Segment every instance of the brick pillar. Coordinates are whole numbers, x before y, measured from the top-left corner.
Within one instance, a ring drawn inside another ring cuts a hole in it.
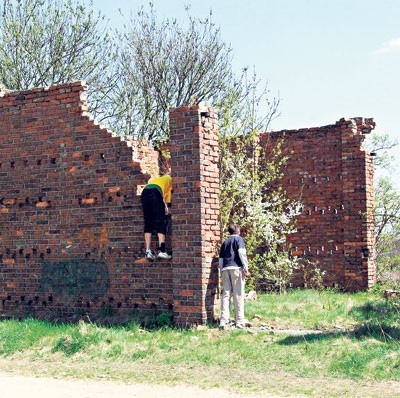
[[[195,324],[203,324],[213,319],[218,287],[218,270],[214,262],[217,245],[220,241],[220,231],[218,223],[219,211],[219,169],[218,164],[219,156],[217,114],[214,109],[197,106],[187,106],[170,110],[170,133],[171,169],[174,189],[172,207],[173,233],[172,239],[173,257],[173,287],[174,319],[175,325],[188,326]]]
[[[343,224],[343,251],[345,259],[344,269],[345,289],[349,291],[363,290],[372,286],[376,281],[376,274],[374,254],[375,241],[374,237],[373,194],[373,164],[371,155],[361,148],[366,135],[374,128],[375,124],[372,119],[353,118],[341,120],[342,144],[342,174],[343,202],[345,213]]]

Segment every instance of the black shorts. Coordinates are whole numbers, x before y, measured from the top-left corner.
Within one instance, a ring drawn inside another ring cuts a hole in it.
[[[166,223],[165,204],[163,200],[162,195],[157,188],[147,188],[142,191],[141,198],[142,205],[144,218],[144,233],[153,233],[154,231],[158,233],[166,234]]]

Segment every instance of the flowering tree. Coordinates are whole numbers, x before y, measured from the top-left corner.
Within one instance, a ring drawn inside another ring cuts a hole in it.
[[[374,210],[375,224],[377,274],[378,281],[385,283],[394,284],[399,287],[399,281],[392,277],[392,272],[400,270],[400,191],[391,177],[396,174],[394,164],[394,158],[391,154],[391,150],[399,144],[395,141],[391,140],[387,134],[372,134],[369,144],[370,150],[376,154],[374,163],[376,168],[375,191],[375,205]]]
[[[260,84],[255,73],[248,79],[246,70],[221,108],[225,111],[221,114],[220,165],[221,175],[220,198],[221,211],[220,216],[220,223],[223,230],[230,221],[239,224],[245,237],[251,270],[251,275],[247,284],[248,288],[260,288],[260,282],[267,279],[276,284],[281,292],[285,290],[297,264],[297,259],[290,256],[290,249],[286,244],[286,235],[294,230],[294,219],[300,212],[300,205],[287,199],[282,188],[271,189],[271,184],[282,177],[282,166],[287,162],[287,157],[282,156],[281,147],[283,140],[274,147],[267,158],[265,149],[260,146],[258,135],[260,131],[266,131],[272,119],[278,115],[279,100],[275,99],[269,100],[269,92],[267,87],[259,91]],[[267,111],[262,118],[260,115],[259,107]]]

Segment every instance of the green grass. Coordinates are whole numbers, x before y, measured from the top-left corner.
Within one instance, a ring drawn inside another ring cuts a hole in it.
[[[142,329],[138,324],[115,327],[108,327],[87,323],[56,325],[32,319],[22,321],[6,320],[0,322],[0,355],[4,364],[7,360],[21,363],[34,361],[47,366],[41,366],[41,372],[47,375],[62,374],[68,377],[83,377],[131,380],[146,382],[189,382],[207,386],[225,386],[250,391],[257,391],[263,387],[262,379],[271,374],[282,374],[292,378],[335,378],[364,381],[400,381],[400,307],[398,302],[384,300],[380,295],[369,293],[347,294],[325,291],[296,291],[283,295],[261,295],[257,301],[246,302],[246,317],[254,323],[254,329],[251,333],[247,330],[220,331],[212,328],[183,330],[167,327],[151,330]],[[243,376],[235,379],[233,385],[224,378],[231,373],[232,367]],[[301,393],[308,395],[313,394],[305,388]],[[264,324],[273,331],[261,330]],[[292,330],[304,330],[303,334],[297,334]]]

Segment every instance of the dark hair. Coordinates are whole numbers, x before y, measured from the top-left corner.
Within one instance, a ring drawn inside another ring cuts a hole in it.
[[[240,227],[238,225],[231,223],[230,225],[229,223],[228,232],[231,234],[235,234],[239,235],[240,233]]]

